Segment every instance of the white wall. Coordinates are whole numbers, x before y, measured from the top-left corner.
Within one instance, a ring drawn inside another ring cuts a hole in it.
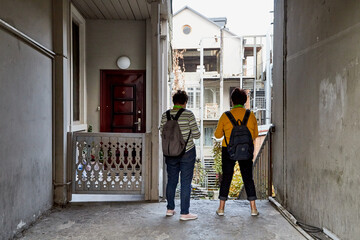
[[[100,113],[97,109],[100,104],[100,69],[119,69],[116,64],[117,58],[123,55],[127,56],[131,59],[131,63],[129,70],[146,70],[146,25],[145,21],[131,21],[109,20],[87,20],[86,25],[86,56],[87,64],[86,62],[87,81],[86,79],[88,104],[87,113],[87,123],[93,126],[93,131],[98,132],[100,128]]]
[[[220,28],[216,24],[209,21],[200,16],[189,9],[185,9],[173,17],[173,49],[196,49],[200,48],[200,42],[201,40],[204,48],[220,48]],[[224,30],[224,70],[223,68],[224,77],[234,76],[235,75],[239,76],[240,72],[240,56],[241,42],[239,38],[234,38],[234,35]],[[192,31],[187,35],[183,33],[183,25],[191,25]],[[217,41],[215,38],[217,36]]]
[[[215,24],[211,23],[205,19],[199,16],[189,9],[184,10],[173,17],[173,48],[176,49],[191,48],[195,49],[199,48],[199,43],[202,38],[213,38],[204,40],[203,44],[204,48],[220,48],[220,41],[215,42],[214,36],[220,36],[220,28]],[[187,35],[183,33],[183,25],[190,25],[192,29],[191,33]]]
[[[223,60],[224,58],[223,70],[224,78],[237,76],[235,77],[240,77],[241,69],[241,40],[238,38],[234,38],[234,36],[225,31],[224,34],[224,53]]]
[[[0,239],[6,239],[11,238],[13,234],[27,226],[45,211],[52,206],[52,100],[52,60],[0,28],[0,110],[1,114],[0,121],[0,233]],[[52,49],[52,0],[21,1],[17,0],[1,0],[0,18],[22,31],[48,48]]]

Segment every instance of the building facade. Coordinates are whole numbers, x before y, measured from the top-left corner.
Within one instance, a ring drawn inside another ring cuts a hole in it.
[[[249,91],[249,100],[246,106],[255,112],[260,125],[265,125],[265,75],[264,71],[265,63],[265,52],[266,36],[237,36],[226,28],[227,18],[208,18],[191,8],[186,6],[173,15],[173,42],[174,56],[177,60],[174,65],[174,80],[169,89],[181,88],[185,89],[189,96],[187,108],[193,111],[202,129],[201,139],[197,141],[197,154],[205,167],[210,173],[211,185],[214,181],[214,173],[211,167],[213,163],[213,154],[214,132],[216,128],[218,119],[223,112],[229,110],[231,106],[230,96],[233,89],[239,87]],[[201,72],[201,62],[203,62],[203,69]]]

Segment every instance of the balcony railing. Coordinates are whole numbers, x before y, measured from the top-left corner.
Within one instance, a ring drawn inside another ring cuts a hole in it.
[[[204,115],[205,114],[204,118],[207,119],[218,119],[220,117],[219,110],[219,105],[216,103],[205,103],[205,111]]]
[[[257,197],[259,199],[268,199],[268,197],[272,195],[272,187],[271,154],[271,131],[268,132],[257,155],[256,156],[253,165],[253,177],[255,185]],[[243,186],[237,199],[246,199],[246,194],[244,186]]]
[[[144,194],[144,165],[145,153],[144,149],[145,145],[145,134],[108,133],[84,133],[74,133],[73,136],[72,178],[74,194],[84,193],[89,194],[112,194],[116,193],[135,194]]]

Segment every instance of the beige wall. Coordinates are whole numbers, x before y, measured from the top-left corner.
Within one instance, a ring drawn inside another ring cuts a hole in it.
[[[0,239],[7,239],[28,225],[52,206],[52,106],[52,60],[7,32],[0,28],[0,110],[1,114],[0,121],[0,233]],[[42,0],[24,1],[16,0],[1,0],[0,18],[6,21],[48,48],[52,49],[52,0]]]
[[[97,109],[100,104],[100,69],[119,69],[116,64],[118,57],[125,55],[131,59],[131,63],[129,70],[146,70],[146,25],[145,21],[136,21],[90,20],[86,20],[86,69],[87,101],[88,105],[87,110],[87,123],[93,126],[93,131],[97,132],[100,128],[100,113]]]
[[[0,18],[16,28],[26,34],[33,39],[37,41],[46,47],[52,50],[52,0],[30,0],[32,1],[24,0],[0,0]]]

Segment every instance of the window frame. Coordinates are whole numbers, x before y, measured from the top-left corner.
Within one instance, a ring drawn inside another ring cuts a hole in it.
[[[79,11],[75,7],[72,3],[71,5],[70,24],[70,52],[70,87],[69,91],[70,105],[69,112],[70,110],[70,122],[69,131],[72,132],[87,130],[87,125],[86,92],[86,84],[85,79],[86,75],[85,54],[85,29],[86,21]],[[73,57],[73,22],[78,25],[79,29],[79,120],[74,122],[73,110],[73,106],[74,102],[73,95],[74,88],[73,87],[74,82],[73,65],[74,60]]]
[[[182,30],[183,34],[188,35],[192,32],[192,27],[188,24],[186,24],[182,26]],[[185,33],[185,28],[188,28],[189,30],[189,32],[187,33]]]
[[[204,126],[204,147],[213,147],[214,143],[213,144],[213,139],[216,128],[215,126]],[[210,139],[211,143],[210,145],[205,145],[208,143],[206,142],[210,140],[208,139],[210,138],[206,137],[206,131],[207,133],[206,129],[210,129],[212,130],[212,134],[210,135],[212,135]]]
[[[201,95],[200,97],[201,90],[199,86],[187,86],[186,89],[187,95],[188,93],[189,99],[187,104],[187,108],[190,109],[196,109],[200,107],[200,101]],[[189,106],[190,98],[190,93],[194,94],[193,95],[193,106],[191,107]],[[197,98],[196,93],[199,93],[199,106],[197,106]],[[191,92],[189,89],[191,89],[192,88]]]

